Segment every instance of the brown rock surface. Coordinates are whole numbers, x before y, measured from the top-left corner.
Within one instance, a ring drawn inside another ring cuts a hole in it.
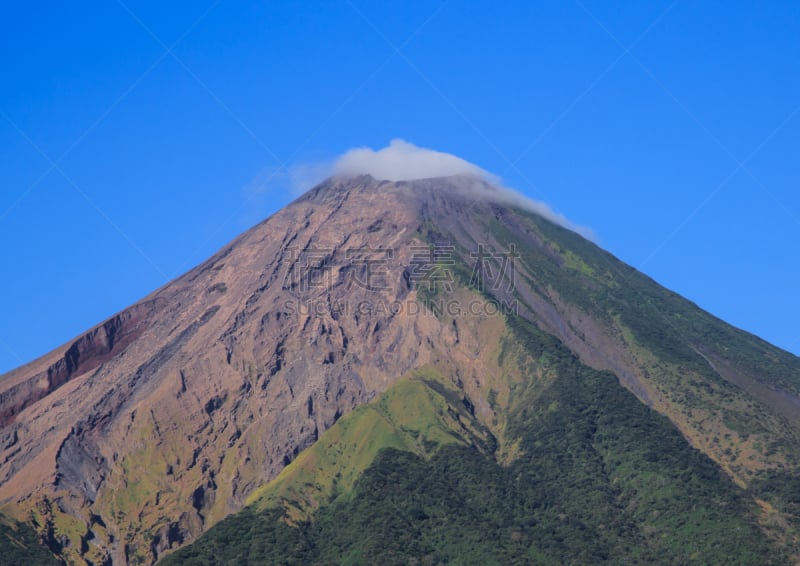
[[[0,500],[16,515],[51,527],[66,557],[119,562],[153,561],[163,550],[192,539],[211,524],[239,507],[251,490],[269,480],[343,414],[376,395],[413,368],[447,355],[446,337],[435,317],[418,317],[405,311],[394,314],[383,307],[415,297],[407,274],[411,244],[426,221],[424,187],[398,186],[364,177],[352,182],[331,180],[241,236],[209,260],[73,342],[0,379],[0,448]],[[390,249],[393,257],[376,268],[378,290],[362,288],[366,267],[346,254],[359,249]]]

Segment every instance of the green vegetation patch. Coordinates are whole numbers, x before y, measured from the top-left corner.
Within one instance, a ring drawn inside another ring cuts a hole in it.
[[[37,534],[31,527],[17,522],[0,514],[0,566],[46,566],[63,564],[41,543]]]
[[[371,403],[358,407],[341,419],[310,448],[304,452],[274,480],[253,493],[247,502],[260,509],[282,507],[291,521],[304,520],[320,506],[334,499],[348,496],[356,481],[373,462],[381,450],[392,448],[421,455],[429,455],[441,446],[454,443],[479,447],[484,450],[493,450],[493,440],[487,430],[478,423],[463,404],[454,387],[446,383],[433,369],[425,369],[399,382],[387,392]]]

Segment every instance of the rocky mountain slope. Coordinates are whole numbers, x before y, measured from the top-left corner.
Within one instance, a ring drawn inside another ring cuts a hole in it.
[[[563,457],[571,462],[600,462],[605,479],[567,498],[621,490],[602,505],[627,511],[595,550],[622,559],[630,546],[644,562],[661,548],[637,508],[666,518],[653,528],[674,538],[684,531],[669,521],[691,509],[673,480],[683,470],[699,478],[687,495],[718,494],[698,519],[695,534],[722,517],[720,504],[733,510],[728,526],[746,534],[748,556],[789,557],[795,547],[800,413],[800,359],[724,323],[627,266],[578,235],[510,203],[506,195],[475,177],[462,176],[407,182],[387,182],[364,177],[330,179],[240,237],[203,264],[69,344],[0,378],[0,511],[9,520],[31,525],[56,557],[72,564],[152,564],[243,507],[279,513],[268,525],[337,524],[342,494],[362,493],[364,502],[376,499],[365,480],[386,471],[388,457],[418,470],[461,448],[498,473],[557,475],[530,460],[538,449],[542,459],[564,447],[551,441],[581,419],[563,420],[565,414],[594,415]],[[660,458],[658,438],[672,446],[662,484],[678,506],[661,507],[645,470]],[[625,429],[617,422],[598,440],[595,432],[616,413],[628,414],[660,432],[620,443]],[[551,516],[497,509],[518,522],[507,528],[530,541],[532,524],[554,525],[574,509]],[[597,553],[575,556],[527,545],[521,556],[554,560],[587,560]],[[544,492],[520,491],[518,483],[502,477],[496,483],[536,509]],[[586,379],[598,394],[588,399],[572,393]],[[320,538],[306,529],[303,545],[337,539],[341,532]],[[595,397],[609,399],[614,412],[596,404]],[[584,517],[581,524],[597,528],[596,518]],[[685,536],[713,545],[718,538]],[[551,430],[554,437],[537,437],[536,430]],[[565,464],[561,473],[577,474],[577,468]],[[623,447],[641,441],[640,452]],[[436,556],[427,546],[419,556]]]

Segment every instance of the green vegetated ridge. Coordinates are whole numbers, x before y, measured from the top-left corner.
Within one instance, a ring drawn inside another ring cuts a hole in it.
[[[518,209],[511,214],[485,220],[487,231],[502,248],[514,244],[520,256],[518,282],[546,297],[579,310],[613,335],[622,336],[622,346],[611,346],[634,358],[646,383],[654,407],[672,421],[692,444],[714,459],[735,480],[765,502],[766,517],[789,545],[797,545],[800,525],[796,487],[800,485],[800,359],[744,331],[734,328],[664,287],[573,232]]]
[[[61,564],[40,542],[38,535],[32,528],[0,514],[0,566],[18,566],[22,565],[33,566],[53,566]]]
[[[548,564],[609,562],[623,564],[782,564],[786,557],[772,544],[757,525],[758,511],[754,501],[702,453],[692,448],[666,418],[647,407],[621,386],[613,375],[588,368],[551,336],[520,319],[510,321],[509,343],[502,352],[504,366],[535,356],[536,361],[525,368],[529,379],[508,398],[506,438],[517,445],[515,459],[503,466],[496,457],[498,445],[473,416],[469,405],[448,380],[432,371],[402,380],[378,399],[343,418],[274,481],[258,492],[248,507],[216,525],[194,543],[165,558],[162,564]]]
[[[248,501],[257,508],[282,508],[290,521],[299,522],[309,519],[320,506],[340,497],[350,494],[356,481],[365,470],[370,467],[381,450],[391,448],[425,456],[432,453],[441,446],[455,444],[477,447],[480,451],[490,453],[494,451],[493,437],[469,412],[461,401],[455,388],[449,385],[433,370],[420,371],[400,382],[388,392],[372,403],[358,407],[350,414],[341,419],[315,443],[313,447],[305,451],[272,482],[254,492]]]

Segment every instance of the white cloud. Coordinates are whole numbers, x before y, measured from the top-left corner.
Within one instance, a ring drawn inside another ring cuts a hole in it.
[[[403,181],[458,175],[470,175],[479,177],[493,186],[489,187],[484,183],[474,183],[464,188],[474,195],[489,200],[496,200],[531,211],[557,224],[575,231],[594,241],[595,237],[590,229],[574,224],[562,214],[555,211],[547,204],[530,198],[513,189],[502,186],[500,179],[480,167],[454,155],[420,147],[400,139],[393,139],[388,146],[376,151],[367,147],[350,149],[333,162],[331,170],[334,174],[345,175],[359,175],[366,174],[380,180]]]
[[[473,197],[505,203],[533,212],[557,224],[572,230],[594,241],[595,237],[590,229],[574,224],[562,214],[555,211],[547,204],[530,198],[513,189],[502,186],[501,180],[485,170],[463,159],[451,154],[420,147],[401,139],[393,139],[387,147],[377,150],[366,147],[350,149],[332,162],[296,165],[276,176],[294,194],[302,193],[331,175],[349,176],[368,175],[380,180],[397,181],[406,181],[459,175],[475,177],[486,182],[461,183],[461,187]]]
[[[578,233],[591,241],[596,242],[596,234],[590,228],[578,225],[572,222],[564,215],[555,211],[547,204],[528,197],[513,189],[503,187],[499,187],[500,199],[504,202],[535,213],[554,223]]]
[[[481,168],[454,155],[420,147],[400,139],[393,139],[388,146],[377,151],[367,147],[351,149],[338,158],[334,163],[333,170],[336,174],[352,175],[367,174],[377,179],[393,181],[407,181],[464,174],[475,175],[489,180],[493,177]]]

